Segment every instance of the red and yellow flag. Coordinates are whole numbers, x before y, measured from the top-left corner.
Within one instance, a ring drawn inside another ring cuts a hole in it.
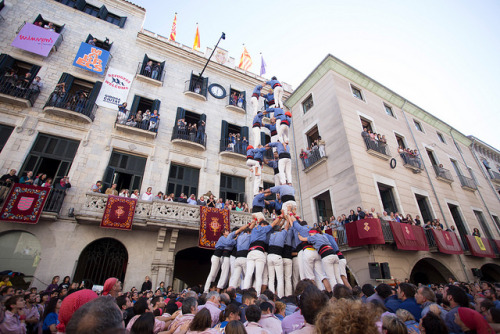
[[[196,30],[195,41],[194,39],[193,49],[197,51],[201,50],[200,49],[200,36],[198,26],[197,26]]]
[[[176,14],[175,14],[171,32],[169,39],[173,41],[175,41],[176,35],[176,20],[177,22]]]
[[[245,46],[242,54],[239,65],[239,69],[240,68],[246,71],[251,67],[252,63],[252,61],[250,55],[247,50]]]

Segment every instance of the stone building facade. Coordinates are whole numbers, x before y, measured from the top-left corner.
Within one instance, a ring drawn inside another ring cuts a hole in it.
[[[240,70],[225,50],[217,49],[201,78],[198,77],[213,50],[199,52],[142,28],[146,13],[144,9],[124,0],[85,1],[61,0],[43,0],[34,5],[31,0],[7,1],[0,11],[2,32],[0,65],[2,74],[15,67],[21,77],[27,72],[40,76],[43,87],[39,93],[28,95],[27,87],[0,91],[0,134],[1,140],[0,169],[4,175],[11,167],[22,173],[33,170],[35,174],[43,172],[57,181],[63,176],[69,176],[72,186],[57,203],[44,211],[38,225],[26,225],[1,222],[0,227],[0,247],[12,257],[2,267],[34,276],[33,285],[42,288],[56,274],[81,280],[82,271],[100,258],[115,263],[127,288],[141,284],[145,275],[151,276],[155,287],[163,280],[168,286],[177,278],[178,286],[202,282],[208,271],[210,252],[198,248],[199,207],[161,201],[145,202],[139,201],[132,231],[128,232],[99,228],[107,196],[89,192],[91,185],[101,179],[108,186],[116,181],[118,188],[139,189],[142,194],[150,185],[155,193],[193,193],[199,196],[210,192],[217,196],[251,203],[252,176],[245,164],[245,151],[227,150],[227,139],[230,132],[248,136],[253,116],[250,111],[251,90],[265,78]],[[159,126],[154,130],[117,123],[117,108],[107,108],[94,104],[105,76],[73,65],[82,42],[93,40],[111,55],[104,72],[111,68],[130,74],[134,78],[126,101],[131,112],[157,109],[160,116]],[[50,53],[45,56],[10,45],[25,28],[40,22],[44,26],[51,22],[60,35]],[[206,122],[206,129],[201,140],[180,132],[176,125],[180,117],[191,123]],[[67,94],[61,101],[53,94],[57,83],[66,82]],[[237,226],[249,220],[249,214],[231,213],[231,223]],[[154,79],[144,68],[150,60],[160,65],[159,74]],[[243,105],[232,105],[229,98],[234,93],[245,97]],[[266,185],[273,182],[272,170],[266,167],[262,179]],[[78,100],[82,91],[87,94],[83,103]],[[291,90],[290,86],[284,84],[287,96]],[[103,283],[103,277],[97,277],[95,283]]]
[[[378,82],[329,54],[295,90],[286,103],[293,113],[293,135],[298,164],[300,203],[305,217],[312,217],[315,223],[354,210],[359,206],[368,211],[372,209],[381,214],[384,210],[419,216],[423,222],[437,218],[445,227],[456,226],[461,242],[477,227],[484,238],[499,239],[499,225],[500,204],[498,193],[498,151],[474,138],[469,138],[439,119]],[[444,255],[433,249],[429,252],[396,251],[392,240],[384,245],[363,247],[354,249],[344,248],[349,267],[358,282],[370,281],[368,262],[378,263],[389,262],[392,277],[414,279],[425,272],[428,279],[447,279],[448,274],[465,281],[476,279],[471,269],[483,269],[483,273],[498,280],[500,271],[497,260],[464,255]],[[326,156],[304,162],[299,157],[301,150],[307,148],[320,135],[326,143]],[[380,145],[362,136],[363,127],[385,137],[388,145]],[[418,159],[398,153],[398,146],[418,151]],[[489,171],[481,161],[485,159],[489,162]]]

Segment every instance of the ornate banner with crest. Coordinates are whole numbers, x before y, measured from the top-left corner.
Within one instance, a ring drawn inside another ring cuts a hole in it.
[[[228,229],[229,231],[230,227],[229,210],[220,209],[202,206],[200,206],[200,219],[199,242],[199,247],[209,249],[215,249],[215,245],[221,235],[223,229]]]
[[[348,243],[350,247],[355,247],[372,244],[385,244],[385,241],[382,230],[380,220],[372,218],[368,218],[349,223],[345,225]]]
[[[111,195],[109,195],[104,212],[100,227],[117,229],[124,230],[131,230],[137,201],[136,199]]]
[[[429,249],[428,243],[423,228],[419,226],[414,226],[410,224],[395,222],[389,222],[398,250],[428,251]]]
[[[432,229],[432,233],[435,241],[438,248],[441,253],[450,254],[464,254],[461,246],[455,233],[447,231]]]
[[[9,194],[4,203],[0,216],[0,220],[19,223],[37,224],[44,205],[51,189],[47,187],[41,187],[24,184],[14,184],[11,189]]]

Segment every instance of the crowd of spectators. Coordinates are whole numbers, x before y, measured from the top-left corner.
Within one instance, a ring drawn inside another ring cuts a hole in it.
[[[139,110],[135,113],[127,109],[127,103],[125,102],[118,106],[117,123],[153,132],[157,132],[160,120],[160,116],[157,109],[151,113],[149,109],[145,111]]]
[[[319,160],[326,155],[325,147],[326,143],[319,135],[318,139],[314,140],[309,147],[305,149],[301,149],[301,152],[299,156],[302,161],[305,169],[311,166]]]
[[[231,105],[239,107],[244,109],[245,99],[243,93],[239,93],[239,95],[237,92],[233,91],[231,95],[230,102]]]
[[[421,163],[419,155],[417,150],[416,149],[412,150],[408,148],[404,148],[403,146],[399,146],[398,150],[398,154],[400,155],[403,160],[405,164],[409,164],[420,167],[421,169]]]
[[[13,68],[7,68],[0,79],[0,93],[6,94],[12,96],[20,98],[29,99],[38,95],[43,87],[43,84],[40,77],[36,75],[34,79],[31,73],[27,72],[22,75],[18,75],[18,71]]]
[[[195,122],[191,123],[187,123],[184,118],[180,118],[177,122],[176,127],[177,132],[176,137],[177,138],[199,143],[204,145],[205,141],[205,128],[206,124],[204,120],[199,120],[196,124]]]
[[[226,151],[234,152],[236,153],[245,154],[247,150],[248,143],[248,139],[244,136],[243,137],[238,133],[229,133],[229,135],[226,143],[224,143],[226,147]]]
[[[378,134],[373,132],[373,131],[368,129],[365,127],[362,132],[361,134],[368,148],[385,153],[385,149],[387,145],[387,141],[385,135]]]
[[[154,289],[148,276],[143,283],[140,290],[134,287],[127,291],[123,291],[121,282],[116,278],[108,278],[102,286],[94,286],[90,280],[71,282],[69,275],[59,284],[59,276],[55,276],[45,290],[40,291],[35,287],[25,290],[12,285],[7,274],[0,283],[0,333],[94,333],[169,334],[176,333],[279,334],[327,333],[344,334],[408,334],[423,333],[427,334],[466,333],[491,334],[500,331],[500,285],[487,282],[468,283],[456,282],[451,277],[448,284],[412,284],[407,279],[401,284],[397,279],[389,284],[381,283],[376,286],[368,284],[351,288],[341,284],[335,285],[332,292],[320,291],[312,280],[303,280],[298,283],[293,294],[280,299],[274,293],[267,289],[259,296],[254,288],[244,290],[231,288],[217,293],[215,283],[208,293],[202,293],[204,287],[197,285],[177,292],[162,282]]]
[[[161,63],[152,61],[153,60],[149,60],[144,67],[144,68],[141,74],[145,76],[149,77],[155,80],[161,80]]]

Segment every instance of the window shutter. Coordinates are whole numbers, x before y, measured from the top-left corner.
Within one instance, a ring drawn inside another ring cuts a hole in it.
[[[59,26],[56,30],[57,33],[62,34],[63,31],[65,27],[65,24],[61,25],[63,26]]]
[[[85,42],[86,43],[90,43],[88,42],[94,38],[91,34],[89,34]]]
[[[105,191],[107,188],[111,187],[111,183],[112,184],[115,171],[116,170],[112,167],[108,166],[106,169],[103,179],[103,188],[101,188]]]
[[[228,105],[231,105],[231,97],[232,93],[231,88],[231,84],[229,87],[228,101]]]
[[[200,117],[200,121],[204,121],[206,124],[206,114],[201,114]]]
[[[157,110],[159,115],[160,111],[160,107],[161,101],[157,99],[156,99],[153,101],[151,113],[153,113],[154,110]]]
[[[41,67],[36,65],[32,65],[32,67],[29,72],[31,74],[30,81],[30,85],[31,83],[35,78]]]
[[[65,83],[65,88],[66,92],[70,92],[69,91],[73,83],[74,79],[75,78],[71,75],[65,72],[61,75],[61,77],[58,83],[66,82]]]
[[[242,106],[245,111],[246,109],[246,91],[242,91],[241,93],[243,98],[243,106]]]
[[[86,1],[84,0],[76,0],[74,7],[75,8],[81,11],[83,11],[83,9],[84,9],[86,5]]]
[[[131,106],[130,110],[129,115],[134,115],[137,113],[139,105],[141,98],[140,96],[136,95],[134,95],[134,99]],[[126,101],[120,101],[122,103]],[[145,110],[141,110],[144,112],[145,112]],[[151,110],[150,112],[152,112]]]
[[[220,145],[220,150],[221,152],[226,150],[228,143],[228,122],[224,120],[222,120],[221,128]]]
[[[123,28],[125,24],[127,17],[121,17],[118,25],[120,28]]]
[[[208,78],[200,78],[203,80],[202,89],[202,95],[206,97],[207,96],[208,82]]]
[[[39,14],[36,18],[34,22],[34,23],[38,22],[42,22],[43,25],[44,20],[41,14]]]
[[[240,136],[243,141],[243,137],[245,137],[248,142],[249,134],[249,130],[248,126],[243,126],[245,127],[241,127],[241,129]],[[245,149],[246,151],[246,148]]]
[[[148,58],[147,54],[145,54],[142,65],[141,70],[141,75],[142,73],[144,76],[145,71],[144,73],[144,69],[146,65],[149,60],[149,56]]]
[[[1,56],[0,54],[0,73],[4,73],[8,68],[12,68],[14,64],[15,60],[14,58],[6,54],[2,54]]]
[[[94,86],[90,93],[88,97],[86,109],[88,110],[94,107],[95,102],[99,94],[100,90],[102,86],[102,82],[98,81],[94,84]]]
[[[109,12],[105,6],[104,4],[100,9],[98,15],[98,17],[104,20],[106,20],[106,18]]]
[[[262,146],[266,145],[266,137],[264,132],[262,132],[260,133],[261,141],[261,145],[264,145]]]
[[[178,107],[177,110],[176,118],[175,122],[175,126],[177,126],[177,122],[180,118],[181,119],[185,118],[185,110],[182,108]]]
[[[164,72],[163,72],[165,68],[165,65],[166,61],[163,61],[160,65],[160,79],[159,77],[160,81],[162,81],[163,83],[164,77]]]

